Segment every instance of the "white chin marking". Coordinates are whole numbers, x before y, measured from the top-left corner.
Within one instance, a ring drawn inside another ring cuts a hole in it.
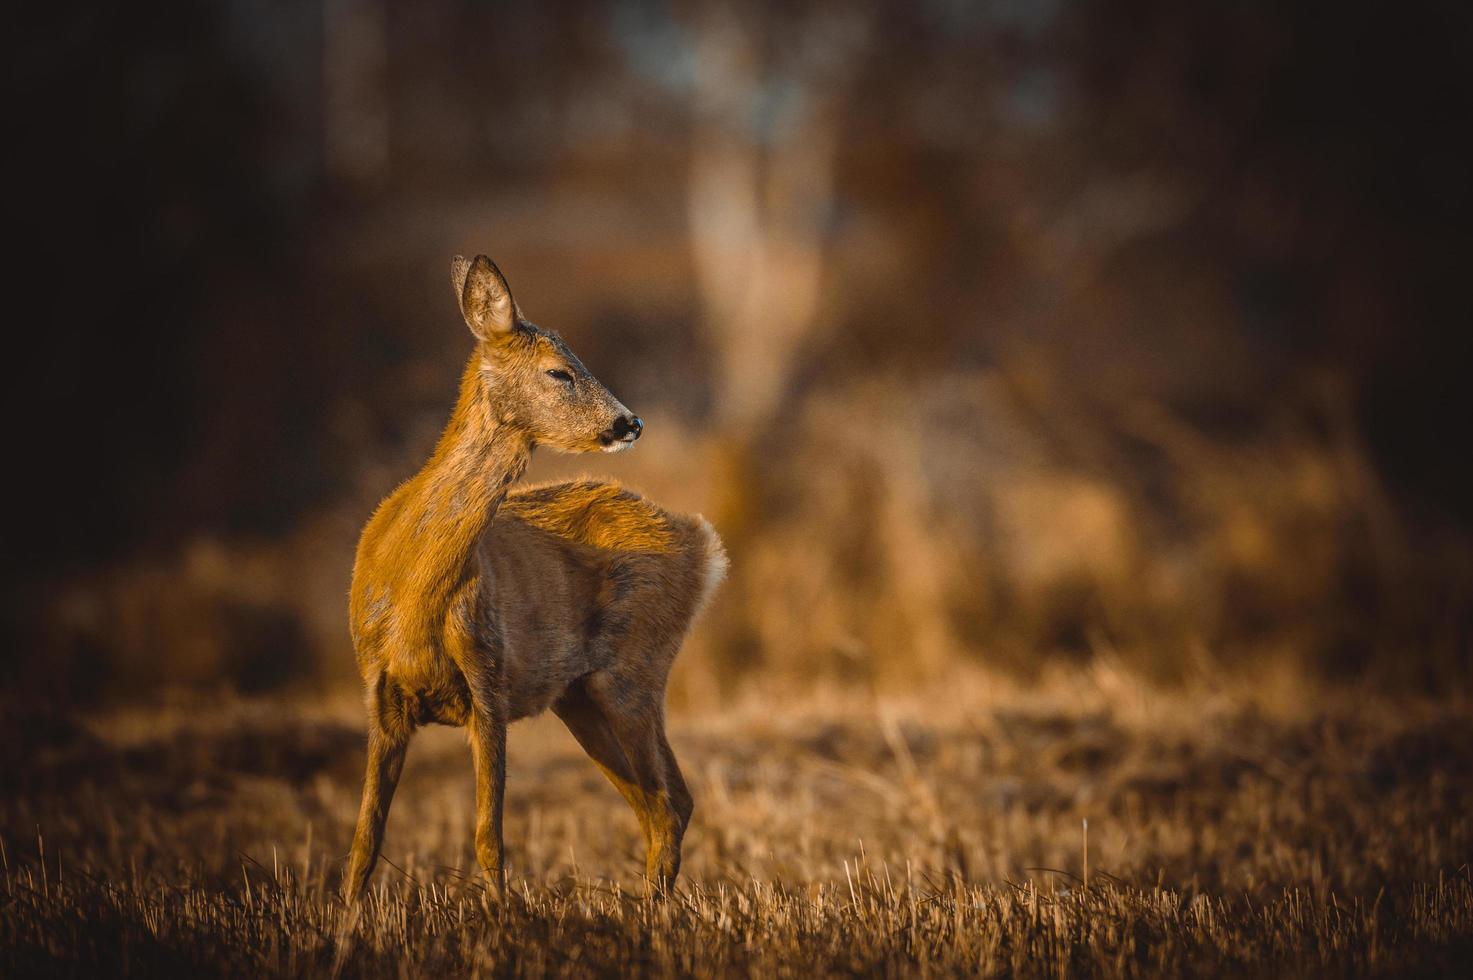
[[[605,453],[616,453],[624,451],[633,446],[635,440],[631,438],[618,440],[602,447],[601,451]]]

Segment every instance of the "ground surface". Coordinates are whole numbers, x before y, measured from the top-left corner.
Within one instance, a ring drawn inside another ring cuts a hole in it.
[[[355,912],[332,900],[356,807],[363,753],[359,710],[352,701],[182,701],[67,720],[9,705],[0,792],[4,869],[0,892],[0,975],[510,974],[628,971],[701,974],[964,973],[1031,975],[1443,974],[1473,956],[1473,824],[1473,722],[1465,705],[1394,702],[1363,694],[1313,694],[1276,684],[1272,700],[1209,683],[1184,694],[1155,690],[1099,665],[1029,688],[973,677],[925,697],[751,698],[720,711],[687,710],[672,722],[672,738],[698,802],[679,895],[664,903],[644,899],[637,822],[552,718],[513,728],[506,824],[515,893],[501,905],[488,904],[472,877],[470,756],[458,731],[430,728],[417,737],[395,805],[373,896]]]

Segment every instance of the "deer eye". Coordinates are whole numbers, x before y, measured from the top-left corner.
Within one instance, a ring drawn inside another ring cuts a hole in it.
[[[545,372],[548,376],[565,383],[572,384],[574,380],[573,376],[569,372],[559,369],[552,369]]]

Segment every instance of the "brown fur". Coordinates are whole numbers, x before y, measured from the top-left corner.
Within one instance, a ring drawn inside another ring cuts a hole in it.
[[[627,411],[556,337],[523,320],[498,269],[480,256],[452,262],[452,279],[464,316],[478,343],[464,373],[455,412],[427,465],[381,504],[360,538],[350,597],[350,625],[368,704],[369,750],[363,798],[343,893],[350,902],[362,893],[377,858],[389,807],[410,738],[417,726],[432,722],[467,727],[476,773],[478,859],[499,891],[503,867],[501,819],[507,724],[552,708],[635,811],[647,839],[647,876],[660,891],[670,888],[679,870],[681,840],[694,806],[664,732],[663,702],[666,679],[683,637],[726,568],[720,541],[705,520],[668,513],[618,485],[588,480],[511,489],[539,444],[570,452],[623,449],[639,436]]]

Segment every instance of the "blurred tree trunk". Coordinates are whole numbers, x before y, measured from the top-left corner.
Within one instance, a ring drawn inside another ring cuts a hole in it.
[[[693,18],[694,106],[688,200],[691,243],[703,310],[703,325],[715,357],[714,432],[710,463],[718,493],[713,515],[739,563],[746,543],[766,519],[763,459],[801,358],[825,325],[820,310],[827,248],[835,210],[835,180],[847,99],[866,46],[870,27],[868,14],[825,4],[798,16],[784,9],[780,31],[762,18],[776,13],[718,2],[700,5]],[[730,676],[750,645],[740,626],[727,630],[719,667]],[[739,597],[743,592],[739,566],[730,585]]]
[[[865,14],[826,5],[812,12],[763,59],[762,42],[768,26],[724,3],[703,5],[695,20],[694,131],[688,194],[691,239],[709,336],[717,356],[717,426],[729,433],[754,431],[769,423],[783,400],[799,356],[821,326],[819,313],[826,244],[835,208],[834,185],[846,97],[867,41],[869,25]]]

